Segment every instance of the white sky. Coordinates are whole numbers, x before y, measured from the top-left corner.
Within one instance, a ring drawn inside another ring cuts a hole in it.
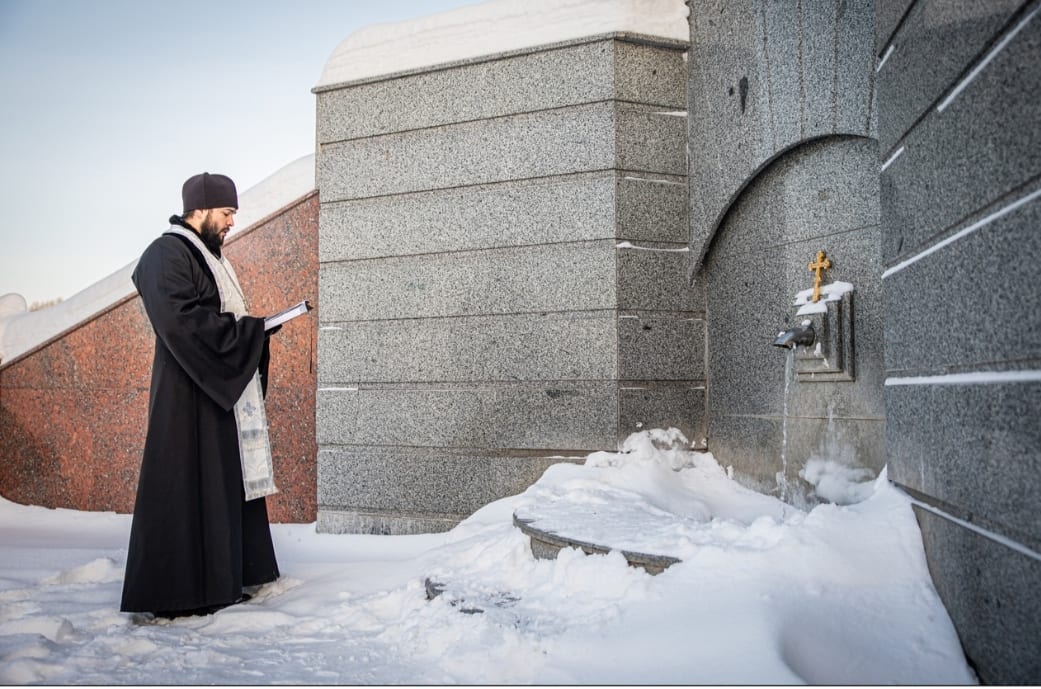
[[[0,186],[5,217],[0,229],[0,295],[17,291],[30,303],[68,297],[130,263],[165,226],[168,216],[180,210],[180,186],[187,177],[202,171],[225,173],[236,180],[240,193],[314,148],[315,97],[310,91],[337,45],[353,31],[377,23],[402,21],[472,4],[477,0],[252,0],[249,4],[231,0],[0,0],[0,88],[5,104],[0,110]]]

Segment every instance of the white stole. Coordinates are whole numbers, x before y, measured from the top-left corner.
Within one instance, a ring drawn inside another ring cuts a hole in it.
[[[234,406],[234,410],[237,427],[245,497],[246,501],[278,493],[273,478],[273,466],[260,376],[257,370]],[[218,259],[206,246],[197,233],[174,225],[169,232],[184,236],[199,249],[215,279],[221,302],[221,310],[234,314],[236,320],[248,314],[244,295],[231,265],[223,256]]]

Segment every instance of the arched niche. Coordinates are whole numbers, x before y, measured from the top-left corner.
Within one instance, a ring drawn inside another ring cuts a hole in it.
[[[706,293],[706,341],[708,446],[723,466],[731,465],[740,481],[803,507],[829,495],[826,485],[815,488],[804,472],[809,464],[813,481],[821,471],[836,475],[849,471],[863,478],[876,475],[884,464],[883,368],[878,153],[875,139],[852,136],[830,136],[804,142],[783,152],[747,181],[715,230],[697,278]],[[771,345],[778,333],[798,323],[795,295],[813,285],[813,274],[807,267],[821,249],[833,263],[823,282],[844,281],[854,285],[851,322],[855,376],[852,381],[827,382],[796,380],[794,353]]]

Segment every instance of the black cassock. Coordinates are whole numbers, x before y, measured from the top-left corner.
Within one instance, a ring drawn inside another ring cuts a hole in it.
[[[245,502],[234,405],[257,369],[268,362],[263,318],[222,313],[216,284],[198,249],[179,236],[164,233],[145,250],[132,276],[156,335],[146,438],[130,537],[121,606],[122,611],[179,611],[234,603],[242,596],[242,588],[271,581],[279,577],[264,497]]]

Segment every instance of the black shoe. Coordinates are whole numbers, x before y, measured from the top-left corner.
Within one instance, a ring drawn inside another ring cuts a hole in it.
[[[213,614],[227,607],[250,600],[253,596],[243,593],[239,599],[231,603],[227,603],[184,610],[172,611],[157,611],[153,613],[156,618],[169,619],[174,619],[182,617],[199,616],[205,616]]]

